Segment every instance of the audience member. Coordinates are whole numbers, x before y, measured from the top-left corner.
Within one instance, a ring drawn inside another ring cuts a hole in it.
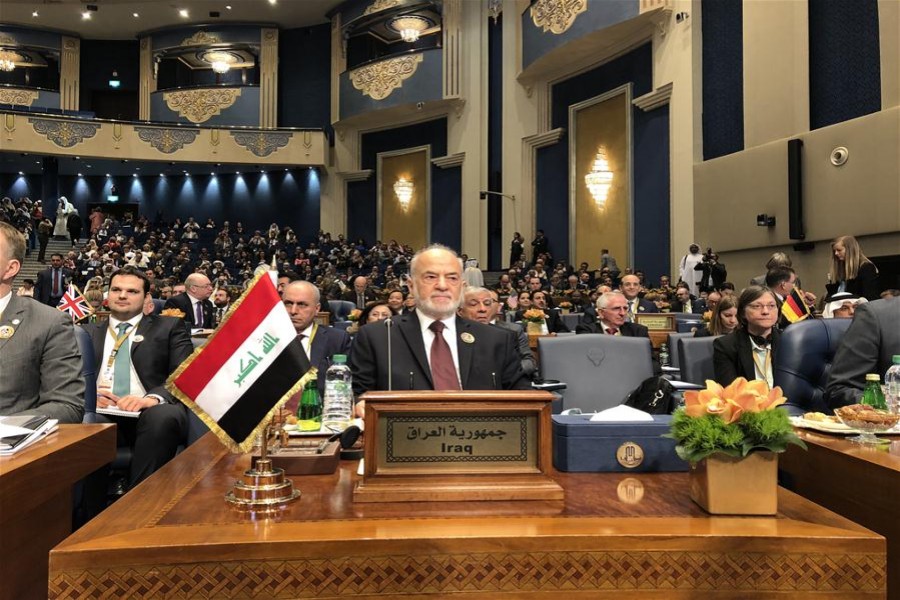
[[[58,253],[53,253],[51,256],[51,266],[44,270],[39,272],[34,295],[35,298],[42,303],[54,307],[58,305],[60,300],[67,290],[67,286],[72,282],[73,272],[71,269],[65,267],[63,255]]]
[[[689,293],[695,297],[699,295],[699,284],[701,273],[695,270],[695,267],[702,262],[703,256],[700,252],[700,246],[693,242],[689,247],[689,253],[682,258],[679,264],[679,272],[680,280],[688,285]]]
[[[749,380],[765,380],[769,386],[773,386],[773,364],[780,334],[776,326],[779,315],[778,301],[773,292],[766,287],[758,286],[750,286],[743,290],[737,302],[738,328],[731,333],[716,339],[714,343],[714,362],[715,380],[721,385],[726,386],[739,376]]]
[[[892,356],[900,353],[900,297],[888,297],[857,306],[852,322],[841,340],[833,360],[827,386],[825,398],[829,408],[835,408],[859,402],[865,385],[865,374],[874,373],[883,376],[892,363]]]
[[[164,309],[177,309],[184,313],[183,319],[190,328],[198,329],[211,329],[213,325],[214,312],[212,303],[208,299],[212,293],[212,285],[208,277],[200,273],[191,273],[184,281],[185,293],[172,296],[165,303]]]
[[[110,320],[86,325],[86,329],[93,339],[99,373],[97,395],[98,408],[109,408],[140,413],[138,417],[124,416],[108,417],[117,424],[120,444],[134,447],[130,471],[130,486],[136,485],[174,457],[178,446],[186,442],[188,422],[187,408],[165,389],[165,380],[192,354],[193,346],[186,330],[177,318],[143,315],[145,301],[149,294],[149,279],[136,267],[124,266],[112,276],[108,295]]]
[[[317,381],[320,394],[324,394],[325,374],[335,354],[348,354],[351,342],[350,337],[344,330],[321,326],[315,323],[315,318],[321,307],[319,289],[310,282],[299,280],[286,285],[282,298],[283,303],[290,317],[296,333],[301,339],[301,344],[308,357],[311,366],[317,369]],[[292,414],[296,413],[299,393],[286,402],[286,407]]]
[[[705,337],[731,334],[738,326],[737,309],[737,303],[733,296],[729,295],[718,300],[712,310],[709,322],[695,331],[694,337]]]
[[[391,329],[375,322],[361,327],[356,337],[350,357],[355,393],[360,394],[369,390],[404,389],[527,389],[530,385],[522,370],[514,336],[506,331],[460,318],[456,314],[461,302],[462,288],[462,264],[456,253],[446,247],[435,245],[420,250],[411,261],[409,286],[416,299],[416,312],[395,317]],[[388,335],[392,336],[392,357],[387,357]]]
[[[702,315],[707,309],[706,304],[700,299],[690,292],[689,286],[682,281],[676,286],[675,297],[671,304],[671,312],[678,313],[685,313]]]
[[[0,222],[0,352],[0,415],[38,414],[57,419],[63,423],[80,423],[84,413],[84,380],[81,374],[82,363],[71,321],[67,314],[28,298],[12,293],[13,283],[25,258],[25,237],[8,223]]]
[[[878,279],[878,270],[872,262],[863,254],[855,237],[851,236],[842,236],[835,239],[831,244],[832,252],[832,260],[826,287],[829,294],[840,292],[847,292],[871,300],[878,299],[880,290]]]
[[[591,322],[581,321],[576,328],[576,334],[596,334],[617,335],[631,337],[644,337],[649,338],[649,332],[646,326],[627,322],[628,307],[626,297],[619,291],[605,292],[597,299],[596,304],[597,319]]]

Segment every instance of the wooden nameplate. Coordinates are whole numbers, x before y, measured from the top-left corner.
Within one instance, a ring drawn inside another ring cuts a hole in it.
[[[546,391],[476,391],[436,392],[432,391],[368,392],[361,397],[366,402],[365,471],[363,478],[354,488],[353,499],[358,502],[456,501],[487,500],[558,500],[564,497],[563,490],[553,479],[550,412],[553,395]]]

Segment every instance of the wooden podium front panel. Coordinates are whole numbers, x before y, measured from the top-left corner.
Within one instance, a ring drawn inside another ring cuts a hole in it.
[[[336,474],[292,477],[303,497],[272,517],[244,513],[225,504],[224,494],[249,463],[249,455],[232,455],[209,434],[54,549],[50,559],[50,591],[53,598],[126,597],[138,590],[157,590],[174,598],[309,598],[361,596],[387,598],[461,594],[487,598],[502,595],[559,598],[561,593],[597,598],[667,598],[884,598],[885,547],[883,538],[786,490],[779,490],[779,516],[771,518],[710,518],[689,499],[687,474],[555,474],[566,493],[563,501],[377,503],[361,504],[351,501],[357,463],[344,463]]]
[[[72,515],[72,487],[77,481],[114,459],[116,439],[115,425],[109,424],[59,425],[57,431],[14,455],[0,458],[0,598],[20,600],[47,597],[48,551],[71,533]]]

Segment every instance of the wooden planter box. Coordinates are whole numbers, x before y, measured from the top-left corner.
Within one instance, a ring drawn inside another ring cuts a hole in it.
[[[747,515],[774,515],[777,511],[777,455],[772,452],[763,451],[753,453],[745,458],[736,458],[721,454],[715,454],[691,466],[690,475],[690,493],[693,500],[710,514]]]

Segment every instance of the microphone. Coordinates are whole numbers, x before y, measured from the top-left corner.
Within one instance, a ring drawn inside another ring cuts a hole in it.
[[[409,390],[413,390],[414,388],[414,372],[410,370],[409,375]]]
[[[392,338],[391,334],[393,322],[391,317],[384,320],[384,323],[387,329],[387,364],[388,386],[388,391],[392,391]]]

